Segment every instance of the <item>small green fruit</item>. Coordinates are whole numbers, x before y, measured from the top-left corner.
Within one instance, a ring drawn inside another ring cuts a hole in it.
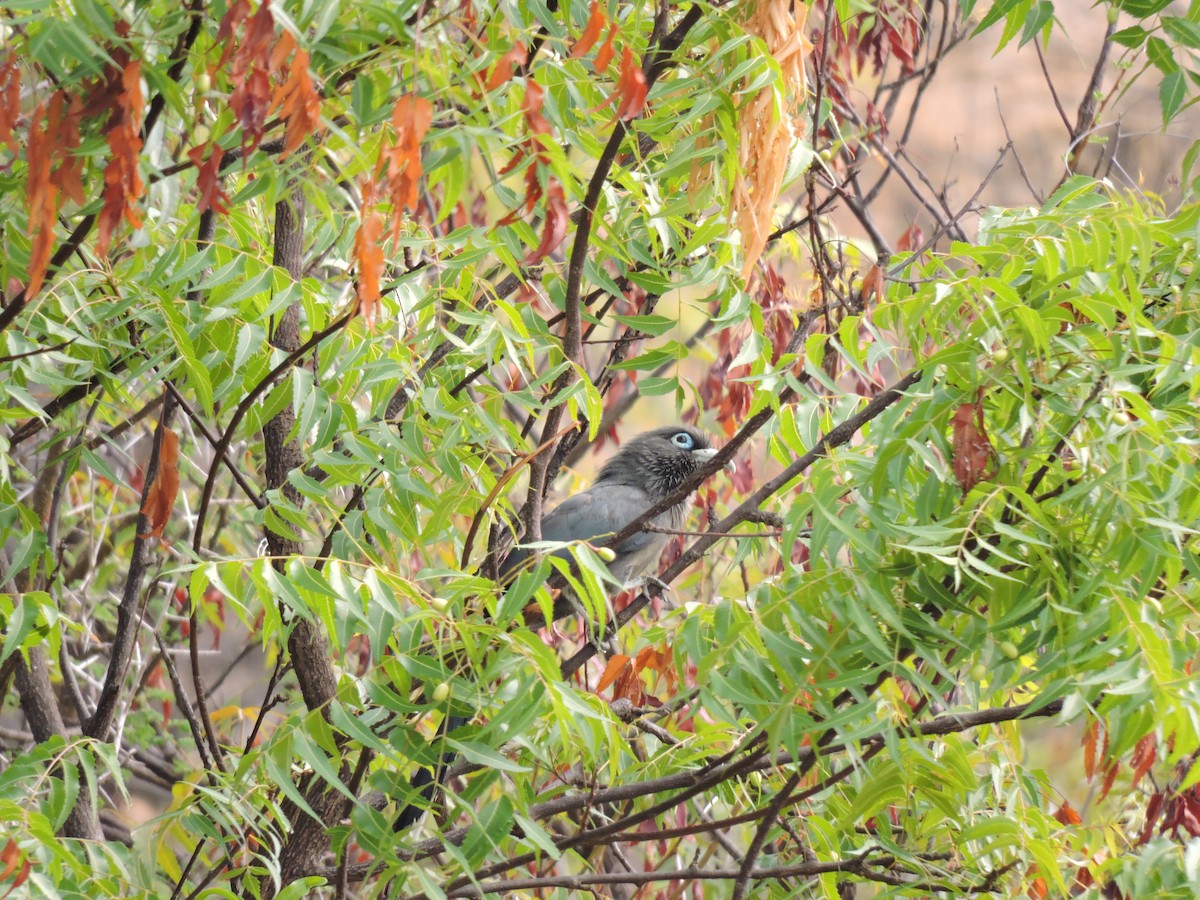
[[[999,644],[999,651],[1009,659],[1016,659],[1019,655],[1019,649],[1012,641],[1004,641]]]
[[[613,562],[616,558],[616,553],[614,549],[610,547],[600,547],[595,550],[598,557],[607,563]]]
[[[432,693],[432,698],[434,702],[439,704],[444,703],[451,697],[451,688],[448,683],[442,682],[435,687]]]

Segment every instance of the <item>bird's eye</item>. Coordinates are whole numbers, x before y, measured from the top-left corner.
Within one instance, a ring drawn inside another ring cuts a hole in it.
[[[672,436],[671,441],[674,445],[682,449],[689,450],[693,448],[694,442],[692,436],[685,432],[679,432]]]

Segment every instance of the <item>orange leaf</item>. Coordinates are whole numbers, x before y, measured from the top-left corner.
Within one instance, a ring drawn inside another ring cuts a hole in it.
[[[51,179],[51,163],[53,148],[48,132],[48,128],[44,127],[45,109],[42,103],[35,108],[30,126],[26,155],[28,160],[27,171],[26,200],[29,210],[28,230],[31,237],[31,249],[26,296],[32,298],[41,287],[52,255],[59,203],[59,191]]]
[[[618,24],[614,21],[610,26],[609,32],[605,42],[598,53],[594,61],[594,70],[598,73],[606,69],[613,58],[614,54],[614,40],[618,30]]]
[[[144,104],[140,83],[140,61],[131,61],[124,68],[121,78],[121,86],[107,138],[111,156],[104,173],[104,203],[99,216],[97,252],[102,257],[108,254],[112,236],[123,217],[135,228],[141,228],[141,217],[135,205],[144,192],[139,170],[139,160],[142,147],[141,130],[142,112]]]
[[[1064,800],[1061,806],[1051,816],[1062,825],[1077,825],[1081,824],[1081,818],[1078,812],[1072,807],[1070,803]]]
[[[617,679],[630,663],[630,657],[620,654],[613,654],[609,659],[594,692],[598,694],[604,690]]]
[[[547,186],[546,196],[547,200],[542,239],[537,248],[529,252],[523,261],[527,265],[537,263],[551,253],[562,241],[566,235],[570,218],[566,204],[562,186],[557,179],[551,177]]]
[[[289,67],[287,79],[276,89],[271,109],[280,109],[282,117],[286,120],[285,140],[281,158],[285,157],[320,128],[321,99],[314,86],[309,71],[309,55],[303,50],[297,49]],[[279,46],[284,46],[285,42],[281,41]],[[290,35],[285,36],[291,41]]]
[[[868,304],[873,297],[883,301],[885,295],[885,289],[883,271],[878,263],[871,267],[863,278],[863,283],[861,295],[863,304]]]
[[[623,53],[620,78],[615,92],[620,99],[617,111],[618,119],[628,121],[640,115],[644,107],[648,88],[645,76],[629,48],[626,48]]]
[[[11,837],[0,851],[0,862],[4,862],[4,867],[0,874],[0,881],[6,880],[15,871],[22,856],[19,846]]]
[[[1145,776],[1155,761],[1156,757],[1156,744],[1153,734],[1144,737],[1138,742],[1131,760],[1133,771],[1131,785],[1136,786],[1141,779]]]
[[[380,296],[380,280],[384,266],[384,256],[380,245],[383,227],[382,221],[375,207],[374,189],[372,185],[364,193],[361,222],[355,237],[354,256],[358,269],[356,291],[359,302],[359,312],[366,321],[368,328],[373,328],[376,304]]]
[[[983,414],[981,387],[979,399],[975,403],[960,404],[953,416],[953,471],[964,494],[971,490],[975,485],[991,476],[994,471],[994,450],[986,433]]]
[[[1100,800],[1103,800],[1111,790],[1120,766],[1119,762],[1113,761],[1106,771],[1100,794]]]
[[[148,518],[151,527],[149,532],[138,536],[143,539],[152,536],[160,537],[173,509],[177,496],[179,487],[178,460],[179,456],[178,435],[169,428],[164,428],[159,453],[157,473],[151,485],[141,510],[142,514]]]
[[[606,20],[605,14],[601,8],[598,0],[593,0],[588,22],[583,32],[570,53],[572,58],[579,58],[585,55],[589,51],[599,38]]]
[[[544,90],[531,76],[527,81],[522,106],[527,126],[532,134],[551,134],[551,126],[541,112],[544,99]]]
[[[20,116],[20,73],[15,54],[10,52],[0,66],[0,143],[7,143],[14,152],[19,149],[19,144],[13,135],[13,127]]]
[[[382,171],[386,163],[385,175],[392,204],[392,222],[391,237],[393,241],[398,237],[401,221],[401,214],[404,209],[415,210],[418,204],[420,180],[423,174],[420,145],[432,122],[433,107],[430,101],[415,94],[407,94],[398,100],[393,110],[392,123],[395,133],[395,144],[381,151],[379,165]]]
[[[26,881],[31,871],[31,863],[27,857],[22,866],[13,883],[10,887],[0,899],[6,898]]]
[[[1099,729],[1099,721],[1094,719],[1085,732],[1083,740],[1085,773],[1088,780],[1092,778],[1095,772],[1096,754]]]
[[[613,689],[613,700],[624,699],[628,700],[635,705],[642,705],[645,699],[644,693],[640,679],[636,670],[631,666],[623,670]]]
[[[517,43],[505,54],[498,61],[492,71],[486,83],[486,89],[490,91],[511,80],[515,67],[524,65],[527,59],[527,52],[523,43]]]
[[[911,251],[922,245],[924,241],[924,237],[922,229],[914,223],[902,234],[897,243],[896,248],[898,252],[904,252]]]

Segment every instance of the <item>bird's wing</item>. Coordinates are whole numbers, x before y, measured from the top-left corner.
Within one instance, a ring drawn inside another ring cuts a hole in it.
[[[542,519],[542,540],[561,541],[588,540],[614,534],[643,513],[653,504],[645,491],[629,485],[600,483],[567,499]],[[640,551],[649,551],[652,546],[663,542],[661,534],[641,532],[628,538],[616,549],[620,556],[635,555]],[[518,545],[509,555],[501,569],[502,575],[516,568],[529,557],[531,551]],[[570,556],[565,550],[555,554],[563,558]]]

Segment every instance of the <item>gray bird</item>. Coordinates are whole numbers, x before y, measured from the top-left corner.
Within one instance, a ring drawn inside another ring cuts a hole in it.
[[[542,540],[560,542],[600,540],[619,531],[679,487],[717,453],[704,433],[684,425],[662,427],[634,437],[604,464],[592,487],[570,497],[542,519]],[[633,587],[651,576],[670,535],[654,532],[642,532],[629,537],[614,549],[616,555],[608,570],[623,587]],[[405,805],[396,816],[394,831],[403,831],[420,819],[454,761],[455,753],[446,750],[436,768],[420,768],[409,783],[422,800]],[[653,523],[666,530],[679,531],[685,522],[690,498],[685,498],[653,519]],[[532,557],[532,549],[518,546],[508,555],[501,568],[501,581],[508,581],[511,575]],[[439,729],[439,735],[446,735],[470,721],[463,715],[446,715]],[[569,550],[558,550],[554,555],[569,560]]]
[[[568,498],[542,519],[542,540],[563,542],[600,539],[619,531],[665,497],[674,492],[717,452],[703,433],[686,425],[661,427],[634,437],[604,464],[592,487]],[[611,574],[624,587],[636,586],[652,574],[670,535],[654,532],[643,532],[633,535],[614,548],[617,557],[607,565]],[[672,531],[680,531],[686,518],[690,498],[685,498],[653,519],[655,526]],[[502,580],[530,558],[532,551],[519,545],[511,552],[501,568]],[[554,553],[561,558],[571,558],[566,549]]]

